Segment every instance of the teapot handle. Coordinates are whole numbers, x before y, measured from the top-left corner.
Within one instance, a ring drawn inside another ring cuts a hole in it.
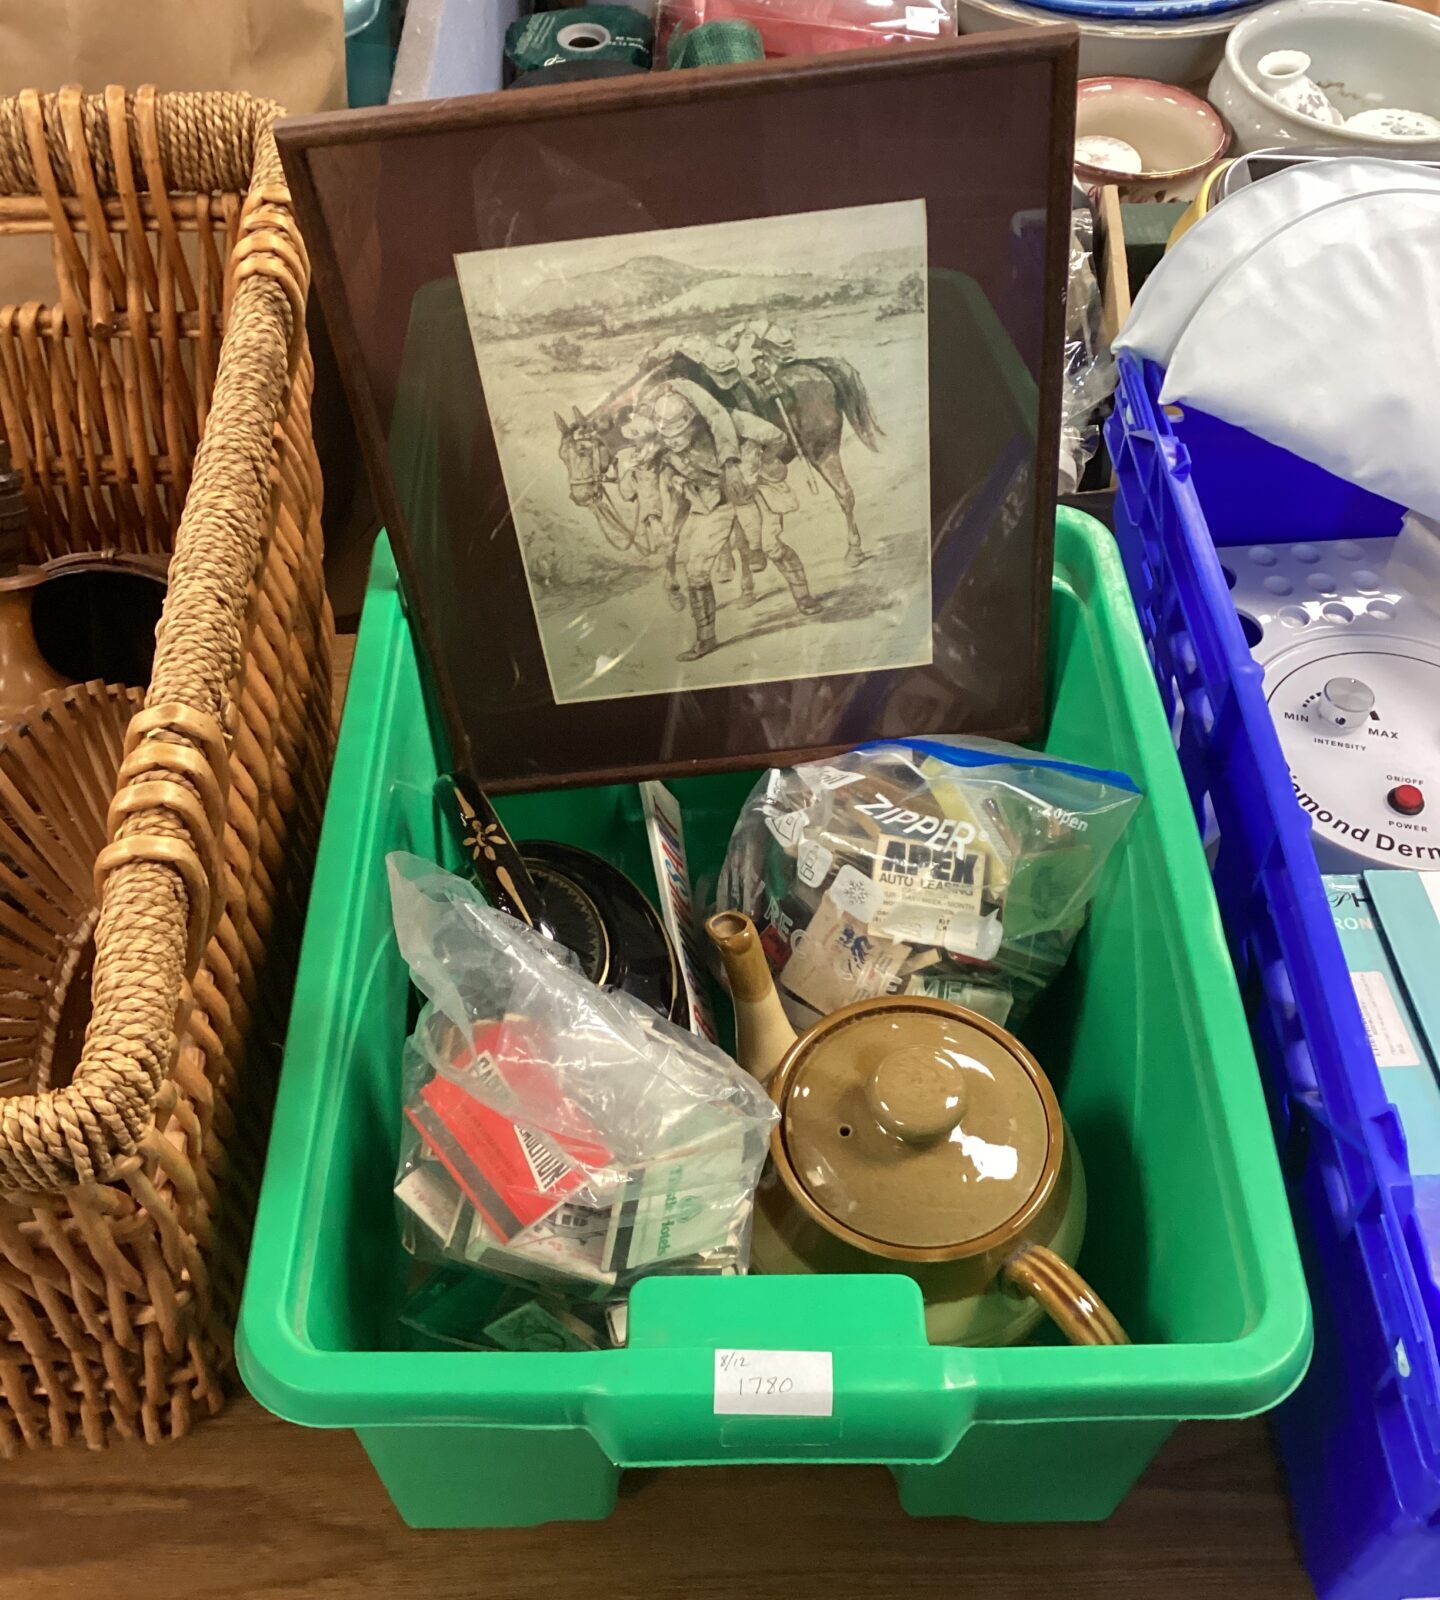
[[[1083,1345],[1122,1345],[1130,1342],[1118,1321],[1078,1272],[1053,1251],[1041,1245],[1028,1244],[1006,1262],[1001,1273],[1009,1287],[1036,1300],[1072,1343]]]

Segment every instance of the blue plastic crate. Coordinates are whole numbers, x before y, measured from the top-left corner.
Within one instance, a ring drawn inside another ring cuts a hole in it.
[[[1404,1138],[1369,1047],[1312,850],[1309,818],[1294,798],[1286,762],[1230,594],[1218,546],[1381,536],[1397,533],[1402,510],[1210,416],[1159,406],[1160,370],[1125,357],[1107,439],[1117,472],[1116,532],[1198,820],[1218,840],[1212,860],[1217,896],[1251,1020],[1315,1305],[1315,1356],[1308,1378],[1274,1417],[1303,1553],[1322,1600],[1411,1600],[1440,1594],[1440,1298],[1417,1226]]]

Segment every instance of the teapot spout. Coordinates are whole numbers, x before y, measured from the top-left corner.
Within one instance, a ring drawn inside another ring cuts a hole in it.
[[[725,911],[710,917],[706,927],[722,958],[731,989],[736,1022],[737,1053],[740,1064],[763,1084],[767,1084],[797,1036],[783,1009],[753,922],[741,912]]]

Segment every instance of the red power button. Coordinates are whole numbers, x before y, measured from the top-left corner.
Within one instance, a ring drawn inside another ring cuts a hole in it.
[[[1422,791],[1414,784],[1401,784],[1391,789],[1387,795],[1387,802],[1393,811],[1403,816],[1412,817],[1421,813],[1425,806],[1425,798]]]

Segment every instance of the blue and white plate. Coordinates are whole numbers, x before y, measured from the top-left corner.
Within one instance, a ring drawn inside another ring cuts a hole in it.
[[[1158,22],[1173,21],[1185,18],[1206,17],[1255,8],[1256,0],[1028,0],[1035,8],[1063,15],[1089,18],[1100,21],[1127,21]]]

